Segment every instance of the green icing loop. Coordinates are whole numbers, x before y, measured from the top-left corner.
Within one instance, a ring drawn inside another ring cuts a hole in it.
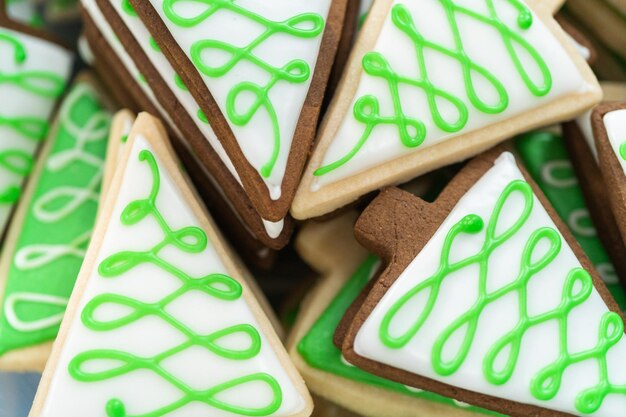
[[[19,150],[8,150],[6,151],[0,152],[0,167],[10,172],[24,176],[30,172],[33,166],[33,159],[31,155],[26,152]]]
[[[475,265],[479,267],[478,294],[477,299],[467,312],[458,317],[436,337],[431,354],[431,364],[436,373],[443,376],[451,376],[463,365],[473,344],[480,317],[487,307],[510,294],[517,294],[519,313],[517,325],[492,345],[483,360],[483,374],[488,382],[495,385],[503,385],[511,379],[517,365],[524,335],[531,329],[545,323],[556,321],[559,329],[559,357],[551,364],[538,373],[531,381],[530,391],[535,398],[546,401],[555,397],[560,389],[562,375],[570,366],[591,359],[597,360],[600,366],[600,383],[595,387],[584,391],[577,396],[576,407],[581,413],[591,413],[598,410],[604,398],[611,393],[626,393],[626,387],[614,386],[609,383],[606,368],[607,351],[623,337],[623,324],[618,314],[611,312],[604,315],[600,329],[600,336],[596,347],[585,352],[573,354],[568,351],[568,323],[570,312],[589,298],[593,290],[593,283],[590,274],[581,268],[575,268],[569,271],[564,285],[560,304],[552,310],[532,317],[528,310],[528,287],[533,277],[553,262],[560,252],[562,243],[560,235],[555,229],[548,227],[539,228],[531,234],[522,252],[520,269],[515,280],[493,292],[488,292],[487,272],[491,255],[518,232],[526,223],[532,212],[534,198],[532,189],[526,181],[516,180],[508,184],[498,199],[486,226],[482,218],[473,214],[467,215],[452,227],[446,235],[441,253],[440,265],[434,274],[409,290],[392,305],[384,316],[379,329],[379,337],[388,348],[397,349],[404,347],[416,336],[432,312],[446,278],[460,270]],[[476,254],[454,262],[450,261],[451,247],[460,234],[477,234],[484,230],[485,234],[484,244]],[[397,336],[391,333],[392,323],[402,309],[417,297],[427,297],[424,306],[409,327]],[[522,213],[503,232],[496,233],[503,210],[510,198],[517,193],[523,200]],[[444,360],[444,354],[455,339],[461,341],[452,358]]]
[[[249,324],[239,324],[205,335],[199,335],[167,311],[169,305],[190,292],[201,292],[224,301],[238,300],[242,295],[242,287],[237,281],[223,274],[212,274],[199,278],[194,278],[161,257],[160,253],[163,249],[173,246],[186,253],[195,254],[204,251],[208,244],[207,236],[202,229],[192,226],[173,231],[157,207],[157,198],[160,188],[160,173],[155,157],[149,150],[142,150],[137,158],[148,165],[152,176],[152,184],[148,198],[133,201],[126,206],[121,215],[121,223],[125,226],[132,226],[149,217],[156,221],[164,235],[163,240],[145,252],[122,251],[109,256],[100,263],[98,270],[102,278],[109,279],[117,278],[141,264],[150,263],[178,279],[182,283],[178,289],[155,303],[147,303],[118,294],[101,294],[89,301],[81,313],[81,321],[88,329],[98,332],[112,331],[131,324],[149,316],[157,318],[179,332],[186,340],[177,346],[151,357],[140,357],[128,352],[108,349],[98,349],[77,354],[69,364],[68,371],[73,378],[82,382],[97,382],[111,379],[139,370],[150,371],[183,393],[181,398],[165,406],[143,414],[132,414],[138,417],[159,417],[174,412],[192,402],[201,402],[224,411],[247,416],[266,416],[278,410],[282,402],[282,391],[277,379],[266,373],[256,373],[230,380],[205,390],[195,390],[165,368],[163,362],[191,347],[201,347],[225,359],[239,361],[251,359],[258,355],[261,349],[261,337],[256,328]],[[265,406],[249,407],[229,403],[217,398],[221,394],[245,384],[264,384],[271,392],[271,399]],[[130,417],[122,400],[113,398],[106,403],[107,417]],[[221,340],[234,335],[244,336],[247,341],[246,347],[234,349],[221,344]],[[117,308],[126,314],[104,321],[99,311],[108,308]]]
[[[192,45],[190,52],[192,61],[199,71],[208,77],[219,78],[225,75],[241,62],[246,61],[267,73],[270,78],[265,86],[246,81],[236,84],[229,92],[226,101],[226,113],[230,122],[237,126],[246,126],[261,108],[265,109],[273,127],[273,151],[267,163],[261,167],[260,172],[263,177],[270,177],[280,153],[281,135],[278,116],[269,95],[273,87],[281,81],[293,84],[305,83],[310,79],[311,69],[304,60],[295,59],[279,68],[265,61],[254,54],[254,50],[274,35],[283,35],[303,39],[315,38],[321,35],[325,25],[323,17],[314,13],[305,13],[294,16],[282,22],[273,21],[236,4],[231,0],[164,0],[163,10],[168,19],[178,26],[187,28],[199,24],[219,11],[224,10],[238,15],[254,22],[265,29],[258,37],[245,46],[239,47],[225,42],[209,39],[199,40]],[[193,16],[182,16],[175,10],[177,3],[206,4],[206,9]],[[226,62],[216,66],[210,61],[203,58],[203,54],[208,51],[216,51],[227,55],[231,58]],[[239,111],[237,104],[241,97],[254,97],[247,110]]]
[[[454,133],[461,131],[469,122],[469,111],[464,99],[436,86],[430,79],[425,52],[433,51],[457,62],[462,71],[465,91],[472,106],[484,114],[500,114],[509,107],[509,96],[505,87],[488,69],[473,61],[466,53],[457,15],[463,15],[493,28],[498,31],[516,69],[529,91],[536,97],[546,96],[552,88],[552,78],[549,68],[538,52],[521,36],[501,21],[492,0],[485,0],[489,15],[483,15],[472,10],[455,4],[453,0],[439,0],[444,10],[454,41],[454,48],[449,48],[429,40],[419,30],[408,8],[401,4],[394,5],[391,11],[391,19],[395,27],[408,37],[414,46],[419,72],[419,77],[409,77],[398,74],[383,54],[379,52],[369,52],[362,58],[363,71],[370,76],[384,80],[388,86],[393,105],[393,116],[381,115],[379,98],[373,95],[365,95],[356,100],[353,110],[354,119],[365,125],[364,132],[352,149],[341,158],[316,170],[313,175],[321,176],[337,169],[351,160],[369,139],[374,129],[380,125],[393,125],[397,126],[400,141],[406,148],[415,148],[422,145],[427,135],[426,125],[421,121],[406,115],[401,101],[400,86],[409,86],[422,90],[425,94],[434,124],[443,132]],[[518,11],[518,26],[524,31],[532,26],[532,14],[520,0],[508,0]],[[540,84],[535,83],[519,56],[521,51],[535,62],[542,79]],[[490,103],[482,98],[475,85],[476,78],[491,88],[497,99]],[[442,105],[455,109],[456,117],[450,119],[445,117],[440,110]]]
[[[0,114],[0,126],[5,126],[25,137],[32,140],[39,141],[43,139],[47,133],[49,126],[48,122],[46,120],[35,117],[5,117]]]

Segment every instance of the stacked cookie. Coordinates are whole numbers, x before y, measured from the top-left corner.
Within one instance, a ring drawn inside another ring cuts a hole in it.
[[[0,417],[135,416],[274,416],[469,417],[474,415],[623,417],[626,413],[626,343],[623,312],[626,308],[626,61],[620,31],[626,12],[619,0],[531,0],[89,0],[36,3],[25,0],[0,2],[0,160]],[[75,42],[66,47],[42,28]],[[79,9],[81,35],[74,36],[74,17]],[[81,59],[74,69],[74,48]]]

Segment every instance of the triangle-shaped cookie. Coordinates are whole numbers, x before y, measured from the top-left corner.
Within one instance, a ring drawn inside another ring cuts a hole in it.
[[[435,169],[473,156],[518,133],[570,118],[597,103],[602,95],[594,75],[569,38],[556,22],[545,2],[536,0],[380,0],[375,2],[355,48],[343,80],[320,129],[317,143],[294,200],[292,214],[299,219],[321,216],[353,202],[367,193],[388,185],[398,184]]]
[[[208,215],[182,173],[169,145],[163,128],[157,120],[145,113],[139,115],[130,135],[94,235],[54,351],[48,364],[30,417],[81,415],[107,415],[111,417],[174,413],[179,416],[194,416],[198,414],[264,416],[309,416],[313,406],[303,382],[288,358],[280,342]]]
[[[471,162],[450,184],[434,204],[430,204],[394,188],[385,190],[367,209],[356,224],[357,240],[384,258],[387,267],[358,308],[343,341],[342,350],[347,360],[368,371],[388,378],[512,416],[584,416],[621,417],[626,411],[626,340],[622,313],[589,261],[537,187],[517,164],[512,154],[495,149]]]
[[[0,72],[4,80],[0,84],[0,173],[0,236],[3,235],[13,208],[19,198],[24,180],[33,167],[35,153],[46,136],[49,126],[49,122],[58,99],[60,98],[72,73],[73,55],[70,51],[38,32],[20,24],[9,20],[4,14],[0,12]],[[0,2],[0,10],[4,11],[4,2]]]
[[[160,48],[167,57],[195,98],[231,160],[252,202],[262,217],[270,221],[280,221],[288,212],[316,132],[319,112],[341,34],[347,4],[347,0],[278,0],[258,2],[234,1],[206,2],[159,0],[130,0]]]

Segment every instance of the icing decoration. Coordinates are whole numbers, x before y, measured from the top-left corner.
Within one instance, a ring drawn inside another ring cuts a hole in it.
[[[547,197],[557,213],[567,225],[603,279],[611,293],[622,309],[626,311],[626,294],[619,283],[618,278],[609,257],[604,248],[591,221],[585,202],[566,149],[560,135],[547,132],[533,132],[520,137],[516,143],[516,147],[521,156],[528,171]]]
[[[626,109],[622,109],[609,112],[603,117],[603,121],[610,144],[626,176]]]
[[[626,348],[623,323],[619,315],[609,310],[595,289],[590,274],[584,270],[519,171],[511,154],[504,153],[493,166],[461,199],[430,241],[390,288],[359,331],[355,343],[355,352],[371,359],[450,384],[478,392],[576,415],[618,416],[623,414],[626,404],[626,381],[621,374],[626,365],[620,358]],[[443,303],[448,310],[442,313]]]
[[[322,314],[298,344],[298,352],[310,366],[346,378],[401,393],[401,394],[444,404],[453,407],[457,407],[453,400],[425,391],[406,386],[371,374],[358,368],[346,361],[340,351],[333,343],[333,334],[345,312],[374,275],[379,265],[378,259],[370,255],[359,267],[351,278],[331,302]],[[473,411],[489,415],[499,415],[492,412],[473,407]]]
[[[3,139],[0,145],[0,235],[5,228],[12,208],[19,198],[21,191],[21,184],[33,166],[33,156],[41,140],[45,137],[48,127],[48,122],[56,100],[63,92],[65,84],[71,74],[72,58],[70,53],[55,45],[46,41],[8,29],[0,28],[0,54],[3,58],[0,62],[0,96],[12,98],[0,103],[0,135]]]
[[[212,0],[193,1],[185,0],[150,1],[177,42],[195,66],[223,113],[244,155],[265,181],[272,199],[280,198],[281,186],[292,141],[303,104],[312,78],[331,1],[326,0],[312,3],[303,1],[282,1],[269,4],[249,4],[238,1]],[[232,18],[236,19],[237,31],[232,33]]]
[[[210,125],[208,120],[187,89],[179,75],[175,71],[169,62],[159,49],[154,48],[155,44],[146,27],[138,17],[128,0],[111,2],[118,14],[150,60],[168,86],[188,113],[196,123],[197,127],[207,140],[234,178],[241,184],[240,178],[227,154]],[[267,233],[270,238],[277,238],[283,230],[284,221],[274,222],[262,220]],[[100,16],[101,13],[93,1],[85,2],[92,16]]]
[[[97,92],[85,82],[79,82],[71,90],[61,107],[58,119],[58,127],[51,141],[49,153],[45,155],[44,166],[32,185],[34,189],[32,199],[25,203],[25,218],[19,226],[19,232],[14,249],[4,251],[9,263],[0,322],[0,352],[32,346],[55,338],[70,294],[82,263],[95,219],[109,124],[111,116],[104,108]]]
[[[482,0],[478,2],[466,0],[428,0],[419,4],[397,0],[392,4],[373,49],[362,57],[362,74],[352,102],[324,156],[321,164],[314,172],[313,191],[323,186],[406,154],[493,124],[534,108],[567,93],[584,91],[587,86],[564,48],[543,23],[522,0]]]
[[[217,252],[175,183],[143,136],[138,135],[130,145],[130,155],[117,198],[92,271],[79,304],[77,316],[71,326],[41,415],[47,417],[66,416],[69,409],[88,415],[104,413],[109,417],[178,415],[189,416],[209,412],[251,416],[289,415],[303,410],[304,400],[294,387],[244,298],[247,288],[227,274]],[[139,388],[150,395],[132,395]],[[71,404],[67,398],[76,398]]]

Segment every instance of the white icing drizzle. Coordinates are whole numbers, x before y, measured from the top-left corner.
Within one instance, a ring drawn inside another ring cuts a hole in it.
[[[92,230],[88,230],[68,244],[37,244],[26,246],[16,252],[14,260],[14,265],[21,270],[30,270],[39,268],[65,256],[75,256],[79,258],[84,258],[86,249],[92,234]]]
[[[8,323],[14,328],[19,331],[26,332],[30,332],[42,330],[60,324],[63,318],[65,309],[68,302],[67,298],[29,292],[16,292],[7,296],[4,303],[4,315]],[[60,312],[56,314],[40,319],[31,321],[25,321],[19,318],[16,311],[16,306],[21,303],[27,304],[30,303],[40,305],[44,304],[52,306],[59,307]]]

